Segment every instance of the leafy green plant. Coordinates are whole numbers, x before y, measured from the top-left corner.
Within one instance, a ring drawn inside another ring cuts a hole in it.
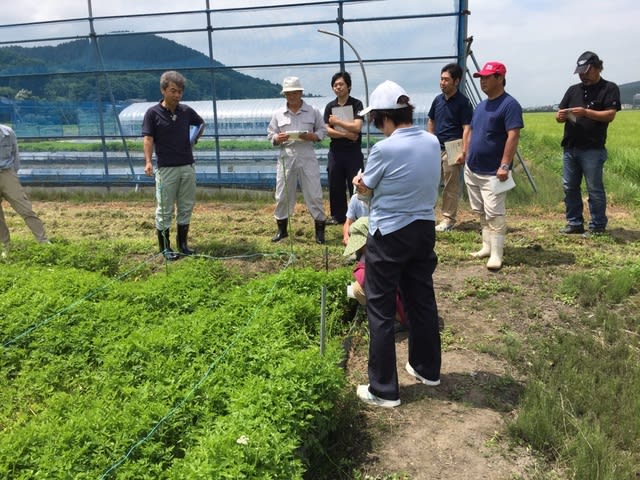
[[[213,471],[218,478],[301,478],[310,457],[335,426],[333,411],[343,392],[344,376],[339,366],[343,353],[339,336],[328,339],[324,357],[319,354],[319,298],[322,282],[335,292],[329,301],[338,308],[347,271],[324,274],[292,269],[275,276],[247,282],[215,262],[197,261],[179,263],[170,275],[158,274],[142,282],[112,282],[96,296],[87,295],[108,279],[99,274],[70,269],[68,281],[58,282],[64,277],[61,267],[47,271],[38,266],[10,268],[4,281],[13,287],[0,297],[9,312],[0,318],[1,331],[17,336],[23,328],[28,333],[4,345],[0,362],[0,427],[4,433],[0,453],[0,477],[31,478],[36,470],[51,479],[60,473],[77,478],[116,477],[121,478],[181,478],[210,477]],[[23,312],[37,313],[39,303],[51,320],[30,331],[31,322],[20,318]],[[329,311],[328,321],[336,335],[347,330],[340,313]],[[50,301],[45,304],[35,292],[35,283]],[[26,306],[17,308],[19,298]]]

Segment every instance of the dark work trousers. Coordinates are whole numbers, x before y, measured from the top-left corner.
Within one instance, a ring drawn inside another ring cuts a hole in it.
[[[437,264],[437,257],[434,251],[435,241],[435,221],[417,220],[395,232],[382,236],[379,231],[367,237],[365,263],[365,288],[370,339],[368,369],[370,392],[383,399],[394,400],[399,398],[398,376],[396,366],[395,338],[394,329],[396,305],[396,289],[399,288],[404,302],[409,333],[408,360],[415,371],[428,380],[440,380],[441,348],[437,309],[432,276]]]
[[[328,161],[327,166],[329,190],[330,215],[341,223],[345,222],[348,203],[347,193],[353,192],[352,181],[360,169],[363,169],[363,155],[359,144],[355,143],[351,146],[338,148],[330,148],[328,155]]]

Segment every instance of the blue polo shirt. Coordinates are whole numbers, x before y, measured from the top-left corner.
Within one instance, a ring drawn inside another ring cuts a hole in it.
[[[394,232],[418,220],[435,220],[435,207],[438,197],[438,190],[440,179],[440,147],[437,138],[423,129],[414,126],[407,128],[398,128],[388,137],[378,142],[372,147],[362,179],[364,184],[373,190],[369,216],[369,232],[373,235],[378,229],[383,236]]]
[[[471,137],[466,160],[466,164],[471,171],[480,175],[495,175],[499,167],[506,143],[508,130],[522,129],[524,125],[521,105],[511,96],[505,92],[493,100],[486,99],[477,106],[474,112],[471,125]]]
[[[435,125],[434,133],[438,138],[442,149],[446,141],[461,139],[463,132],[463,126],[471,123],[473,112],[473,108],[468,98],[460,92],[456,91],[456,93],[447,100],[444,94],[439,94],[433,101],[428,116]]]

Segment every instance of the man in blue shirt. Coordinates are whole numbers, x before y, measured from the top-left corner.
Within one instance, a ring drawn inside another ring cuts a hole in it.
[[[328,155],[327,167],[329,190],[330,217],[326,224],[344,224],[348,207],[347,196],[351,191],[351,181],[358,171],[364,168],[361,140],[362,117],[358,116],[358,112],[363,110],[362,101],[350,96],[352,83],[350,74],[346,72],[338,72],[332,76],[331,85],[337,97],[326,105],[323,118],[326,125],[327,134],[331,139]]]
[[[480,77],[480,86],[488,98],[481,102],[475,109],[470,127],[463,143],[468,146],[464,174],[471,210],[477,214],[482,228],[482,249],[472,254],[476,258],[489,257],[486,267],[492,271],[502,268],[504,243],[507,230],[505,217],[506,213],[506,190],[493,188],[492,183],[496,181],[503,182],[508,180],[513,160],[516,153],[521,130],[524,126],[521,105],[505,91],[506,79],[506,67],[500,62],[487,62],[481,71],[474,73],[474,77]]]
[[[460,66],[453,62],[444,66],[441,71],[440,86],[442,93],[435,98],[428,113],[427,131],[436,135],[440,143],[441,149],[441,181],[443,185],[442,198],[442,220],[436,227],[436,231],[449,231],[454,228],[462,184],[461,178],[464,161],[464,145],[457,158],[448,158],[445,148],[445,142],[463,139],[463,131],[468,130],[473,112],[473,108],[468,98],[458,91],[463,72]]]

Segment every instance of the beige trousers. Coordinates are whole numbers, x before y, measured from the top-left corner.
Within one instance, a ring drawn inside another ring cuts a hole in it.
[[[450,223],[455,223],[461,191],[462,183],[462,164],[449,165],[446,151],[442,149],[441,158],[441,179],[443,184],[442,199],[442,216]]]
[[[9,204],[24,220],[29,229],[30,229],[38,242],[43,243],[48,241],[43,224],[32,208],[32,206],[13,168],[0,170],[0,200],[6,200]],[[0,243],[7,245],[10,240],[10,234],[7,227],[1,203],[0,204]]]
[[[464,177],[467,188],[470,206],[473,212],[488,222],[491,227],[492,221],[497,217],[504,217],[506,214],[506,196],[507,192],[496,194],[492,192],[489,181],[492,175],[479,175],[472,172],[469,168],[465,167],[464,172]],[[495,233],[506,233],[506,227],[501,226],[500,231]]]

